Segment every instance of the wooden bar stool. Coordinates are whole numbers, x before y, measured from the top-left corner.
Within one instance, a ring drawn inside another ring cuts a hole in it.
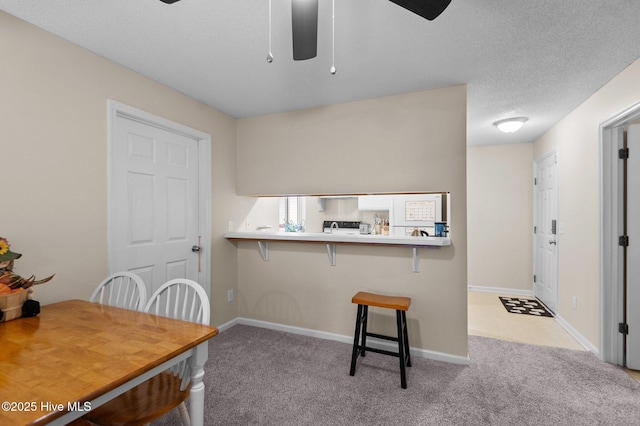
[[[358,305],[350,372],[351,377],[355,375],[356,361],[359,356],[365,356],[366,351],[374,352],[392,356],[399,357],[401,378],[401,388],[407,389],[405,367],[411,367],[411,362],[406,319],[406,313],[411,303],[411,299],[407,297],[391,296],[387,296],[364,292],[359,292],[351,298],[353,303]],[[367,332],[368,307],[370,306],[392,309],[396,310],[397,326],[397,337],[388,336]],[[366,336],[397,342],[398,344],[398,353],[375,348],[367,347],[366,342]]]

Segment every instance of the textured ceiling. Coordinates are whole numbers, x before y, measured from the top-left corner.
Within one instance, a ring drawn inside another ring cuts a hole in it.
[[[461,84],[468,84],[468,145],[532,142],[640,56],[640,0],[453,0],[448,9],[434,21],[428,21],[386,0],[335,0],[335,75],[331,75],[331,0],[319,0],[318,57],[305,61],[292,61],[290,0],[272,0],[272,63],[268,64],[268,0],[183,0],[170,5],[154,0],[0,0],[1,9],[177,90],[230,115],[241,118]],[[508,135],[500,133],[491,123],[510,116],[530,117],[521,131]]]

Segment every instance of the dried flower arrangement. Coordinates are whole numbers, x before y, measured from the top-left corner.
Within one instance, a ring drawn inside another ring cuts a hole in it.
[[[34,275],[28,278],[24,278],[14,273],[13,270],[14,261],[22,256],[22,254],[11,251],[9,242],[6,238],[0,237],[0,322],[17,318],[21,316],[33,316],[39,314],[39,303],[32,300],[27,300],[32,291],[31,287],[34,285],[45,283],[51,280],[55,274],[41,280],[36,280]]]

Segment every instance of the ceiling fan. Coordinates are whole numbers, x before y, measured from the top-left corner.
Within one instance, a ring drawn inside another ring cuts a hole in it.
[[[291,0],[292,16],[293,60],[304,60],[314,58],[317,54],[317,38],[318,16],[318,0]],[[451,0],[388,0],[428,20],[433,20],[439,16],[450,4]],[[180,0],[160,0],[168,4],[174,3]]]

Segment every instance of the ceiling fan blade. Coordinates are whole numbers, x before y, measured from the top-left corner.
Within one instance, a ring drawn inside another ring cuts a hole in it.
[[[318,0],[292,0],[291,4],[292,16],[293,57],[294,60],[304,60],[316,57],[317,53],[317,38],[318,16]]]
[[[404,8],[429,20],[433,20],[439,16],[448,6],[452,0],[389,0],[392,2]]]

